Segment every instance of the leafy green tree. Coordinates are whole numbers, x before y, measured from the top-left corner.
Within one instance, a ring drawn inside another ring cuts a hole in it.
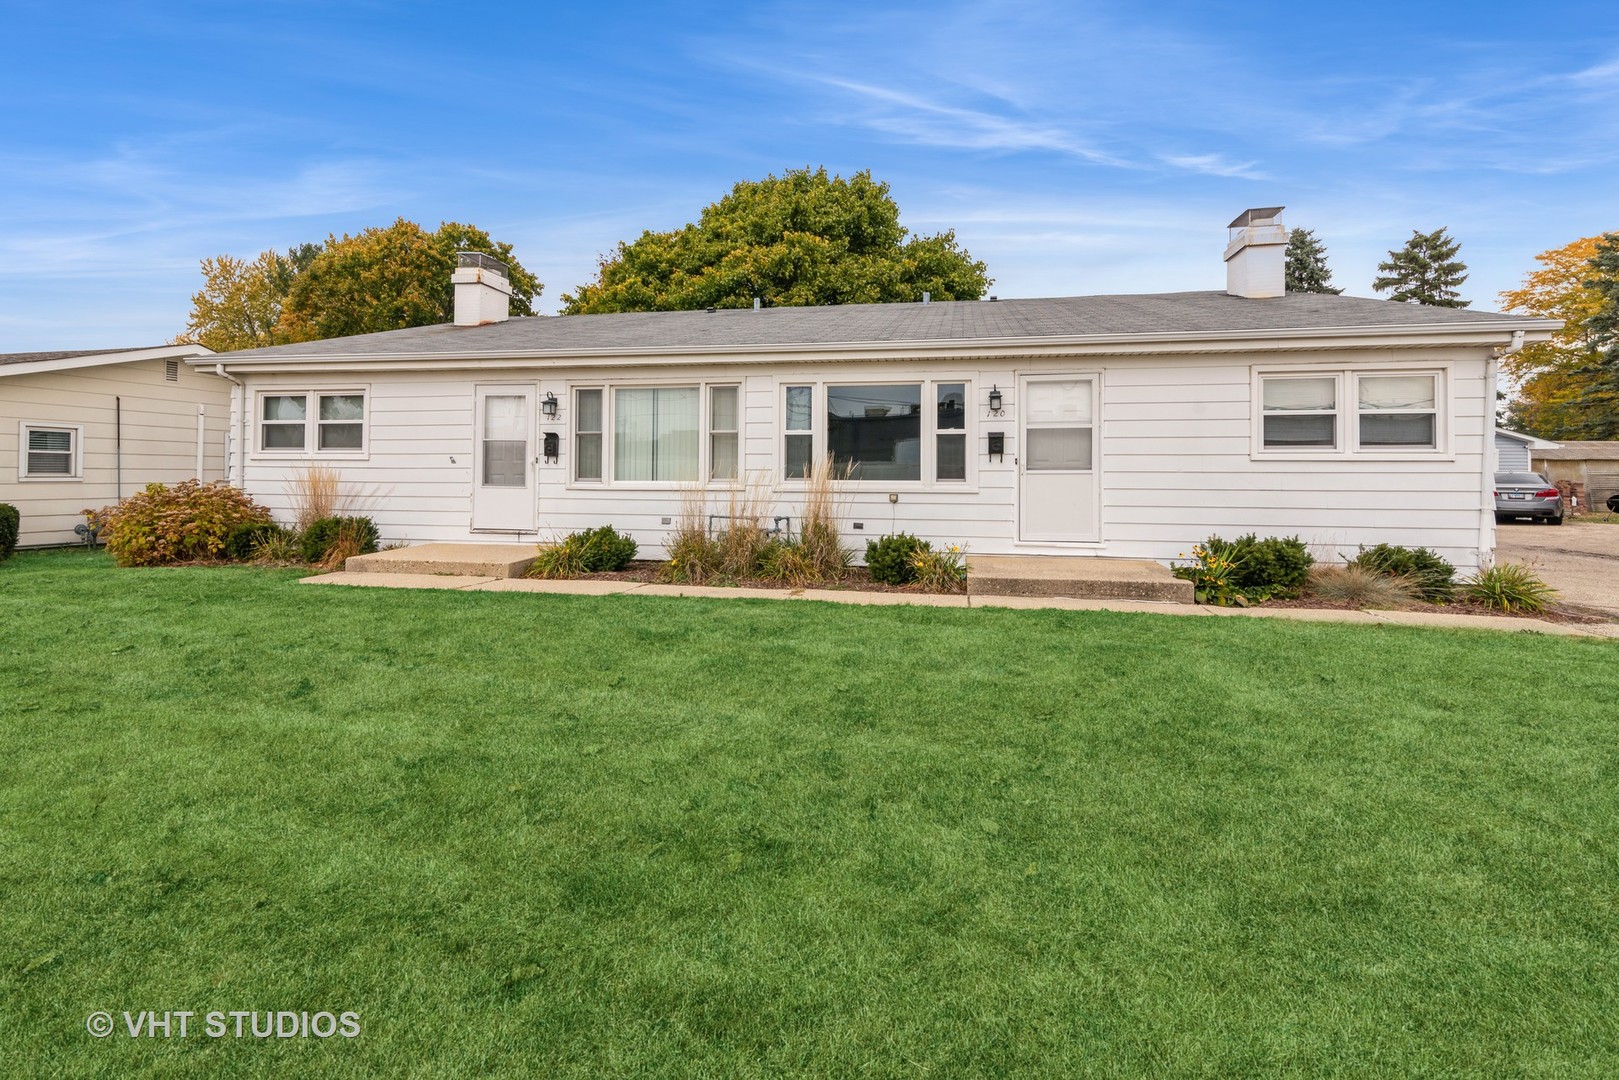
[[[400,217],[391,227],[372,227],[352,236],[329,237],[324,247],[293,280],[275,331],[287,341],[306,341],[448,322],[454,317],[452,276],[458,250],[483,251],[506,263],[513,292],[510,306],[514,315],[532,315],[532,301],[544,287],[513,258],[511,245],[492,240],[486,232],[473,226],[447,221],[433,234]]]
[[[1580,239],[1535,257],[1544,267],[1528,275],[1522,288],[1501,293],[1506,309],[1565,321],[1550,341],[1529,346],[1512,358],[1512,372],[1526,377],[1508,408],[1508,426],[1549,439],[1619,439],[1619,232]]]
[[[1344,290],[1331,286],[1331,272],[1327,264],[1326,246],[1308,229],[1295,228],[1290,231],[1286,252],[1285,287],[1289,293],[1318,293],[1336,295]]]
[[[867,170],[846,178],[807,168],[736,184],[728,195],[703,210],[698,222],[669,232],[645,232],[632,243],[619,243],[612,255],[601,259],[597,279],[563,296],[565,314],[750,306],[756,297],[769,306],[799,306],[920,300],[924,290],[937,300],[978,299],[991,283],[986,267],[958,246],[953,230],[915,237],[899,224],[899,208],[890,196],[888,184],[874,181]]]
[[[283,343],[289,339],[277,331],[282,309],[294,279],[311,262],[321,247],[306,243],[283,254],[269,249],[250,262],[226,254],[200,260],[204,286],[193,297],[185,331],[173,340],[178,344],[201,344],[217,352],[257,348]]]
[[[1389,291],[1391,300],[1441,307],[1466,308],[1471,302],[1461,300],[1457,289],[1467,278],[1467,266],[1456,258],[1460,245],[1443,227],[1427,235],[1416,230],[1403,248],[1389,253],[1390,258],[1377,266],[1382,274],[1373,281],[1373,289],[1380,293]]]

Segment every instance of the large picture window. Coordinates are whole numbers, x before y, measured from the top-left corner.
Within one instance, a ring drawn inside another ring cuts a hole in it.
[[[836,473],[854,482],[930,484],[964,483],[969,473],[967,401],[969,387],[965,381],[861,382],[783,386],[781,425],[783,477],[790,480],[807,478],[816,458],[829,457]]]
[[[258,397],[258,451],[268,454],[354,456],[365,452],[366,394],[361,390],[311,391],[265,392]]]
[[[663,387],[659,388],[618,388],[614,390],[614,479],[620,481],[693,481],[699,478],[699,445],[700,395],[697,387]]]
[[[852,480],[912,481],[921,480],[922,400],[920,384],[884,385],[828,386],[826,393],[827,446],[836,475],[846,475]]]

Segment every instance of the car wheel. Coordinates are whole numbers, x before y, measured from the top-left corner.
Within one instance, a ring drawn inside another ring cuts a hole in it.
[[[1506,524],[1509,520],[1508,515],[1497,513],[1495,516],[1497,524]]]
[[[1548,519],[1551,525],[1560,526],[1564,524],[1564,515],[1559,515]]]

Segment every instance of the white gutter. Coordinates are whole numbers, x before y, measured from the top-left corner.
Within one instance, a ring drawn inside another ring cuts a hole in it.
[[[1525,343],[1525,330],[1514,329],[1509,345],[1494,349],[1486,362],[1484,416],[1487,441],[1484,451],[1481,481],[1480,542],[1478,557],[1481,568],[1493,562],[1496,532],[1495,501],[1494,494],[1496,407],[1500,360],[1521,351]]]
[[[231,442],[237,442],[235,446],[226,445],[227,455],[226,476],[240,489],[245,489],[245,467],[247,438],[249,430],[248,406],[245,385],[242,381],[227,371],[223,363],[215,363],[214,373],[234,384],[231,393],[231,404],[233,412],[240,418],[240,434],[232,435]],[[230,435],[230,425],[226,431]]]

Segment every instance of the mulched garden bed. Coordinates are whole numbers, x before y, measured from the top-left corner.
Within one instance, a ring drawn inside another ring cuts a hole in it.
[[[1443,615],[1480,615],[1498,617],[1533,618],[1554,623],[1599,624],[1614,621],[1606,616],[1570,607],[1555,606],[1540,612],[1504,612],[1475,603],[1458,601],[1447,604],[1413,603],[1392,610],[1411,611]],[[1281,608],[1355,611],[1380,609],[1366,609],[1355,605],[1311,598],[1302,598],[1291,600],[1270,600],[1254,606],[1261,608]]]
[[[625,570],[583,574],[571,580],[625,581],[652,584],[699,584],[703,586],[749,588],[778,590],[797,587],[777,579],[714,577],[699,583],[671,582],[661,575],[668,564],[662,562],[638,560],[630,563]],[[865,567],[851,567],[836,579],[805,586],[805,588],[913,594],[928,592],[915,586],[898,586],[875,582]],[[952,594],[959,595],[961,589]]]

